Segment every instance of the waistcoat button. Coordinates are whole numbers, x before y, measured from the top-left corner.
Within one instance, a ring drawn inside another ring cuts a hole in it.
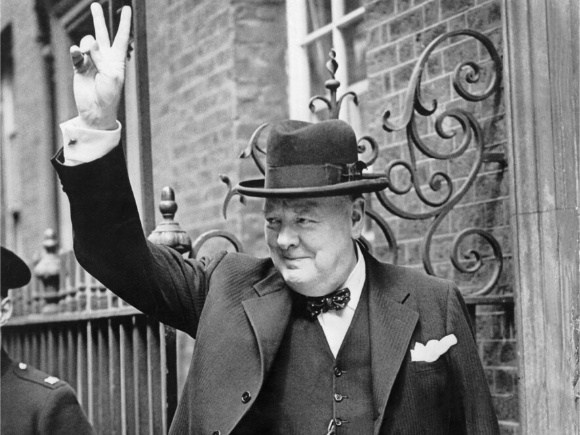
[[[342,395],[338,394],[334,394],[334,398],[336,402],[340,402],[345,398]]]
[[[342,371],[337,367],[334,368],[334,373],[336,377],[340,377],[342,375]]]
[[[247,403],[251,400],[251,396],[250,392],[247,391],[242,394],[242,403]]]
[[[343,423],[342,420],[337,418],[336,420],[335,418],[335,422],[336,426],[342,426]]]
[[[214,431],[213,430],[212,435],[221,435],[221,432],[218,430]]]

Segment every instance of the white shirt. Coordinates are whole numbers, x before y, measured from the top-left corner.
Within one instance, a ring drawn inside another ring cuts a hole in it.
[[[354,268],[345,282],[340,288],[348,288],[350,291],[350,300],[345,308],[339,311],[333,310],[319,314],[317,318],[324,331],[329,346],[336,359],[336,357],[352,321],[356,309],[362,293],[366,277],[366,272],[365,261],[361,251],[357,243],[356,247],[358,259]]]
[[[112,131],[104,130],[94,130],[78,127],[76,117],[60,125],[63,136],[65,165],[72,166],[93,161],[105,155],[118,145],[121,135],[121,125],[117,120],[117,129]],[[317,318],[323,330],[332,353],[336,357],[352,321],[362,293],[366,277],[365,261],[360,248],[356,245],[358,259],[354,268],[341,288],[347,287],[350,291],[350,300],[345,308],[339,311],[334,310],[319,314]]]

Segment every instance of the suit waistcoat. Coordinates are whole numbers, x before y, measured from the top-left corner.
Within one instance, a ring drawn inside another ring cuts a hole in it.
[[[373,430],[373,410],[371,368],[371,357],[368,310],[368,290],[365,285],[356,311],[336,359],[330,349],[319,321],[306,319],[303,315],[293,313],[271,370],[254,404],[233,432],[237,435],[262,433],[286,435],[293,434],[326,434],[331,420],[335,419],[337,434],[371,434]]]

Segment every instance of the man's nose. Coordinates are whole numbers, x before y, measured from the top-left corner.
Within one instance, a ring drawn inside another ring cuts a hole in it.
[[[289,249],[290,247],[294,247],[298,245],[299,241],[298,235],[296,231],[289,225],[283,225],[280,229],[277,238],[277,243],[280,249],[285,250]]]

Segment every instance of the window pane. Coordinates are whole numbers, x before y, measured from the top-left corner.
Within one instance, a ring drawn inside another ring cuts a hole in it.
[[[329,59],[329,53],[332,47],[332,37],[330,33],[315,40],[307,46],[310,80],[310,89],[312,95],[325,94],[326,90],[323,83],[331,77],[325,66],[326,63]]]
[[[331,0],[307,0],[307,17],[308,15],[307,29],[308,33],[309,33],[331,22]]]
[[[348,85],[366,79],[366,64],[365,57],[366,37],[363,22],[362,20],[348,26],[348,27],[344,29],[344,35],[347,57],[347,67]]]
[[[347,14],[358,8],[362,6],[362,1],[360,0],[345,0],[345,5],[344,3],[345,10],[345,14]]]

